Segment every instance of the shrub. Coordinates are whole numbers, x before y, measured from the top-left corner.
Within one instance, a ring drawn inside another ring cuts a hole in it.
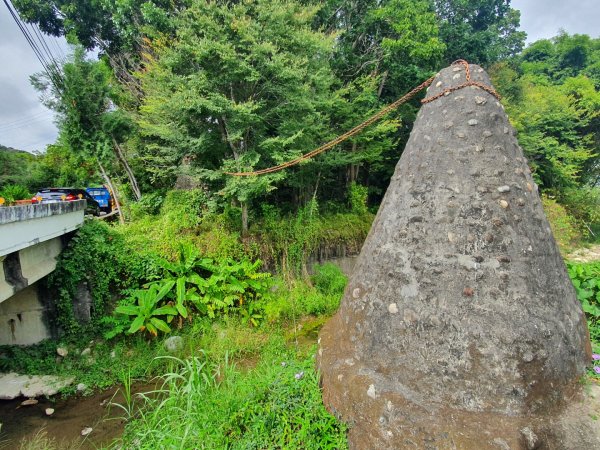
[[[591,338],[596,344],[600,344],[600,261],[592,263],[567,263],[568,272],[576,290],[579,301],[580,300],[587,319]]]
[[[600,188],[583,187],[576,189],[568,189],[562,192],[560,196],[561,202],[565,207],[569,214],[576,218],[581,227],[584,234],[588,236],[596,239],[600,238]]]
[[[78,288],[82,283],[86,283],[92,297],[91,318],[90,328],[97,326],[101,317],[107,313],[113,294],[122,288],[123,273],[126,269],[123,263],[122,242],[120,236],[104,223],[96,220],[86,222],[77,232],[59,258],[56,269],[48,278],[49,287],[57,300],[56,304],[57,310],[55,320],[60,329],[67,334],[79,333],[85,327],[78,323],[73,314],[73,302]]]
[[[122,442],[116,443],[115,448],[130,448],[142,446],[146,448],[216,448],[246,449],[267,448],[304,449],[347,449],[345,426],[337,421],[323,406],[318,380],[311,357],[299,359],[281,346],[281,342],[270,342],[271,352],[263,354],[263,359],[256,368],[245,372],[236,370],[227,359],[216,362],[201,356],[180,360],[171,357],[173,369],[162,377],[163,385],[158,395],[146,395],[142,397],[143,403],[136,416],[126,427]]]
[[[316,288],[322,293],[328,295],[335,295],[339,296],[343,295],[344,290],[348,280],[340,268],[334,264],[330,263],[326,263],[322,265],[314,265],[314,275],[312,276],[312,280]]]
[[[582,239],[582,234],[575,218],[570,215],[564,207],[553,198],[543,195],[542,200],[543,206],[555,239],[563,255],[567,254],[571,250],[579,245]]]
[[[23,200],[30,199],[32,196],[28,190],[28,189],[20,185],[8,185],[0,190],[0,197],[4,198],[6,204],[12,203],[18,200]]]
[[[356,214],[362,215],[367,213],[368,187],[360,185],[354,182],[351,182],[349,190],[349,196],[351,211]]]

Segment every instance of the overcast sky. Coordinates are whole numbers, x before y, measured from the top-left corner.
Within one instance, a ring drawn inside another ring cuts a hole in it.
[[[30,85],[29,78],[32,74],[41,71],[42,67],[32,50],[12,19],[4,5],[0,2],[0,81],[0,144],[29,151],[43,151],[46,145],[54,142],[58,133],[53,121],[53,114],[40,103],[38,94]],[[527,43],[543,38],[549,38],[556,35],[561,28],[571,34],[577,33],[600,37],[600,0],[512,0],[512,6],[521,11],[521,28],[528,33]],[[56,56],[60,56],[58,45],[63,52],[67,52],[66,42],[48,38],[50,48]]]

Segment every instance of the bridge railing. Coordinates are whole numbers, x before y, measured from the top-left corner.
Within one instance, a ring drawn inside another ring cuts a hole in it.
[[[79,228],[83,224],[86,201],[81,199],[76,201],[0,207],[0,257],[39,243],[55,238]]]

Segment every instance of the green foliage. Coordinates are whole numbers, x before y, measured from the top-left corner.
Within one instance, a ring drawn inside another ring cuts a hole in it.
[[[133,317],[128,333],[134,333],[138,331],[146,331],[153,336],[157,336],[159,330],[166,333],[171,331],[167,324],[172,318],[178,314],[179,310],[170,305],[158,306],[159,303],[171,289],[173,282],[165,283],[160,287],[156,284],[150,285],[148,289],[140,290],[133,290],[129,301],[133,304],[126,306],[119,306],[115,309],[115,313],[128,315]],[[158,316],[167,316],[166,322]]]
[[[580,300],[587,319],[591,339],[596,345],[600,344],[600,262],[592,263],[567,263],[568,272],[576,290],[578,299]]]
[[[8,185],[23,184],[30,184],[23,180],[27,180],[30,178],[38,156],[27,152],[10,148],[0,145],[0,190]]]
[[[600,188],[596,187],[588,187],[584,186],[576,189],[566,189],[560,192],[560,201],[568,211],[581,225],[582,232],[589,238],[597,240],[600,236]]]
[[[545,213],[549,221],[553,235],[563,255],[567,254],[581,243],[582,238],[582,234],[575,218],[568,213],[566,209],[553,198],[543,195],[542,202]]]
[[[103,222],[93,220],[86,222],[77,232],[59,258],[56,269],[48,278],[48,284],[53,296],[57,299],[56,304],[57,314],[55,320],[60,329],[68,335],[75,335],[85,329],[94,329],[101,318],[109,311],[113,294],[123,287],[122,281],[134,282],[123,274],[127,271],[123,263],[122,242],[119,235]],[[93,299],[91,311],[91,323],[86,326],[78,323],[73,314],[73,300],[78,289],[86,285]]]
[[[194,357],[183,360],[172,359],[173,370],[162,377],[164,395],[145,395],[138,415],[126,427],[122,442],[116,444],[128,448],[141,441],[145,448],[169,448],[175,446],[183,448],[194,448],[200,446],[208,448],[240,448],[337,449],[347,448],[344,426],[338,423],[324,408],[318,383],[318,374],[314,371],[312,358],[297,359],[272,339],[270,353],[265,353],[258,367],[247,372],[235,370],[228,360],[217,363],[202,357]]]
[[[146,94],[140,109],[139,122],[144,142],[140,150],[158,171],[152,174],[157,183],[170,184],[180,162],[185,157],[199,169],[198,173],[227,199],[233,199],[246,209],[251,199],[275,189],[274,183],[285,177],[283,172],[261,177],[221,177],[220,170],[248,170],[258,166],[266,166],[293,158],[313,148],[328,136],[327,121],[333,78],[327,59],[332,47],[332,38],[310,29],[314,9],[292,2],[256,0],[240,3],[209,2],[197,0],[182,12],[176,21],[177,39],[167,43],[159,41],[153,43],[153,58],[140,78]]]
[[[139,50],[138,46],[143,35],[170,31],[170,16],[188,2],[165,0],[142,1],[136,0],[107,0],[90,3],[73,0],[16,0],[12,3],[27,22],[37,23],[42,31],[52,36],[65,36],[71,43],[76,42],[89,49],[98,48],[112,55],[131,54]]]
[[[270,273],[256,272],[262,263],[259,259],[253,263],[247,260],[238,262],[229,259],[216,262],[209,260],[202,260],[201,267],[211,273],[210,277],[198,282],[198,294],[192,300],[200,312],[208,314],[209,318],[214,318],[217,313],[227,314],[232,308],[238,308],[245,311],[245,317],[252,323],[252,319],[257,320],[258,312],[252,303],[268,298]]]
[[[319,222],[317,201],[313,198],[307,205],[299,210],[295,216],[287,218],[287,224],[283,225],[283,221],[278,211],[270,205],[263,205],[263,218],[261,229],[270,237],[272,253],[279,270],[287,275],[292,276],[306,273],[306,263],[308,258],[317,247],[318,243],[317,239]]]
[[[343,293],[348,280],[340,268],[334,264],[330,263],[326,263],[322,265],[315,265],[313,269],[315,274],[311,277],[314,285],[321,293],[328,295],[339,296],[341,297]]]
[[[518,30],[520,23],[520,12],[510,7],[510,0],[433,0],[440,23],[440,38],[446,45],[445,62],[450,63],[457,59],[465,59],[470,62],[486,66],[519,53],[522,49],[526,38],[526,33]]]
[[[158,279],[148,284],[144,290],[130,290],[130,299],[115,309],[116,314],[125,314],[133,317],[128,332],[147,331],[155,337],[159,330],[167,333],[171,331],[168,325],[177,315],[187,319],[191,311],[200,316],[207,316],[212,319],[220,315],[226,315],[234,311],[240,311],[246,323],[256,326],[262,317],[260,313],[260,306],[256,303],[268,297],[270,274],[257,272],[262,262],[256,260],[253,264],[247,260],[239,262],[228,259],[217,261],[207,258],[201,259],[197,248],[188,243],[180,243],[177,259],[173,262],[160,258],[156,258],[156,264],[163,270]],[[118,322],[112,334],[123,328]],[[167,316],[165,320],[155,316]]]
[[[125,340],[116,340],[109,343],[96,339],[91,343],[89,337],[84,335],[74,335],[68,339],[64,338],[59,342],[47,340],[35,345],[25,347],[13,346],[0,347],[0,352],[3,356],[1,370],[9,372],[37,375],[55,375],[75,378],[76,382],[71,386],[65,389],[64,393],[74,395],[77,383],[84,383],[89,390],[98,389],[105,389],[120,382],[123,370],[130,371],[132,378],[139,379],[146,377],[151,377],[160,373],[161,367],[153,358],[164,353],[161,342],[149,342],[140,336],[131,336]],[[57,358],[57,345],[65,348],[69,351],[66,357]],[[90,348],[91,353],[86,356],[80,353],[86,348]]]
[[[332,314],[338,309],[347,280],[339,268],[333,264],[315,265],[315,273],[311,278],[313,285],[304,280],[295,280],[288,284],[283,283],[275,284],[277,288],[272,299],[264,304],[264,313],[267,320],[272,323],[283,322],[294,322],[303,316],[312,315],[321,315],[328,316]]]
[[[129,205],[132,220],[137,220],[142,218],[146,215],[157,215],[160,211],[164,201],[164,192],[160,191],[156,191],[144,195],[139,201]]]
[[[585,131],[591,120],[597,107],[600,112],[600,94],[588,95],[595,90],[589,84],[589,80],[572,80],[582,82],[587,93],[576,88],[580,94],[572,95],[570,84],[559,87],[537,84],[531,78],[523,78],[524,87],[522,103],[518,106],[509,105],[509,114],[513,124],[519,133],[519,141],[530,160],[536,181],[541,185],[542,189],[571,187],[577,184],[586,163],[595,156],[593,136]],[[578,95],[584,96],[591,104],[591,110],[582,106]]]
[[[16,184],[6,185],[0,189],[0,197],[4,198],[6,204],[10,204],[17,200],[23,200],[30,199],[32,195],[26,187]]]
[[[570,189],[596,185],[600,176],[598,163],[600,156],[596,150],[600,141],[600,73],[594,69],[600,59],[599,40],[583,35],[570,35],[562,33],[551,40],[541,40],[530,45],[520,57],[513,59],[510,64],[497,65],[492,72],[493,83],[505,97],[504,101],[511,121],[519,133],[519,141],[529,159],[534,175],[542,190],[552,190],[554,194]],[[562,195],[557,196],[563,201]]]
[[[349,198],[351,207],[351,211],[359,215],[363,215],[367,213],[368,188],[353,182],[350,186],[349,193]]]

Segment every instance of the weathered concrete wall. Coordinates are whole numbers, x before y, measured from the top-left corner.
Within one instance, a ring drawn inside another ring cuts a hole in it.
[[[28,284],[32,284],[49,274],[56,268],[57,258],[60,254],[63,248],[62,239],[59,237],[22,249],[19,254],[22,276],[27,279]]]
[[[573,431],[574,440],[560,433],[563,409],[579,391],[579,380],[591,355],[585,319],[545,217],[535,185],[512,128],[500,103],[490,94],[476,87],[466,87],[423,106],[347,287],[340,309],[321,331],[318,363],[321,371],[325,406],[350,424],[350,446],[356,449],[551,449],[600,448],[600,442],[585,417]],[[463,66],[442,70],[428,91],[429,97],[466,81]],[[471,66],[474,80],[490,85],[488,77],[478,66]]]
[[[53,239],[76,229],[83,224],[85,207],[85,200],[78,201],[8,207],[0,207],[0,256],[6,255],[47,240]]]
[[[14,291],[14,287],[6,281],[5,274],[3,269],[3,265],[5,256],[1,256],[0,259],[0,302],[8,298],[13,295]]]
[[[29,345],[34,344],[51,337],[51,333],[46,324],[45,317],[45,308],[40,300],[38,290],[38,285],[34,284],[17,293],[8,300],[0,304],[0,345]]]
[[[55,269],[58,257],[63,247],[63,237],[57,237],[25,248],[17,252],[0,257],[2,260],[0,263],[0,303],[6,300],[19,291],[32,284],[49,274]]]

